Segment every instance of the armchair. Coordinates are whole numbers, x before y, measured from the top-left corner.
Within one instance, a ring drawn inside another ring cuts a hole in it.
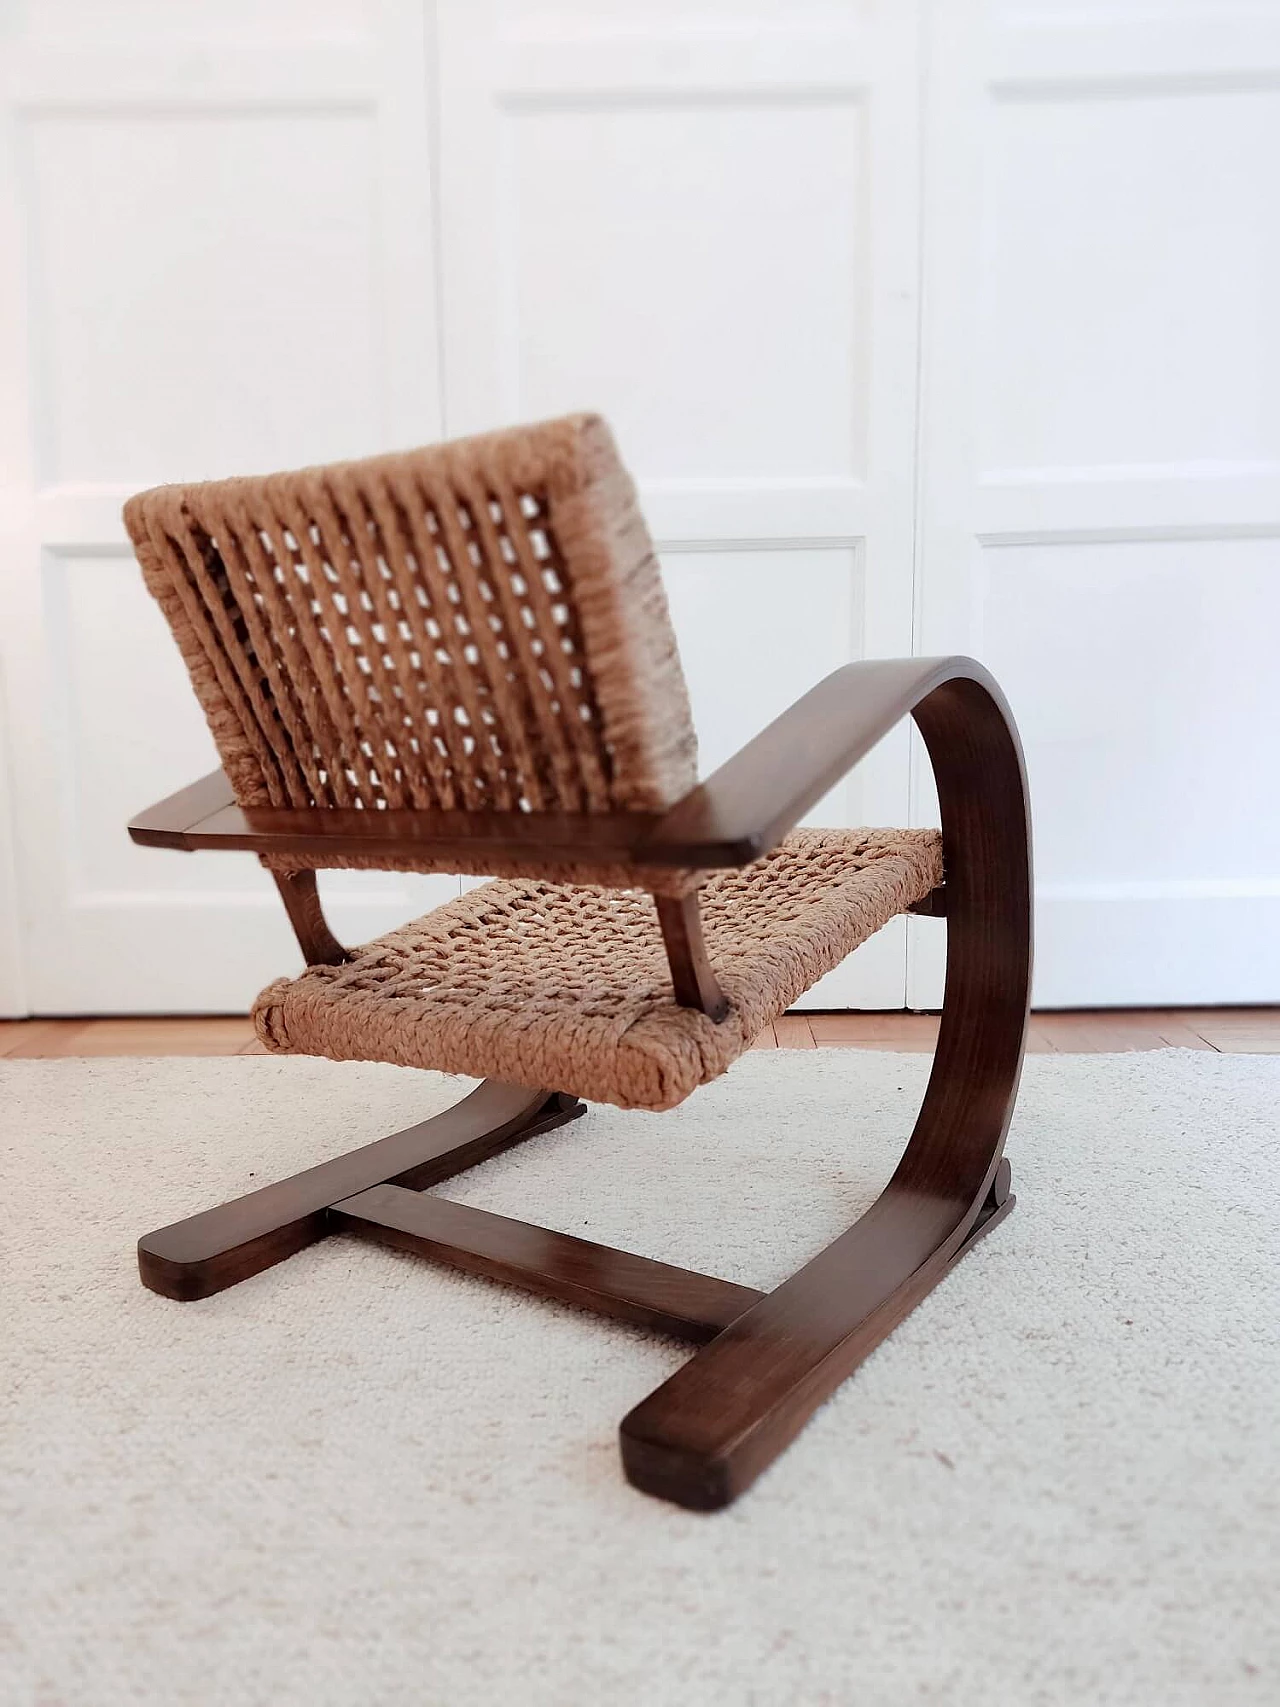
[[[602,421],[582,416],[363,463],[141,494],[125,513],[148,583],[173,627],[223,758],[223,768],[134,818],[130,836],[147,847],[254,852],[273,874],[308,968],[259,996],[254,1021],[268,1049],[468,1072],[484,1082],[447,1113],[140,1240],[141,1279],[169,1298],[203,1298],[337,1232],[377,1241],[685,1338],[702,1349],[621,1423],[622,1464],[633,1485],[695,1509],[727,1505],[765,1469],[823,1400],[1014,1204],[1003,1148],[1023,1058],[1031,961],[1030,836],[1018,735],[998,686],[969,658],[856,662],[829,675],[704,782],[695,782],[692,723],[656,565],[631,488]],[[506,1147],[587,1113],[583,1099],[654,1109],[671,1107],[730,1066],[761,1028],[889,918],[908,910],[946,918],[946,993],[932,1075],[900,1164],[875,1206],[781,1286],[768,1294],[439,1199],[428,1188]],[[802,816],[905,716],[920,728],[937,778],[942,830],[796,830]],[[345,949],[323,919],[315,871],[346,866],[466,872],[495,880],[368,946]]]

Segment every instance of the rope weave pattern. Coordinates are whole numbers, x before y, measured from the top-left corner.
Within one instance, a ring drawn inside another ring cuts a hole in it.
[[[356,951],[349,965],[312,967],[297,979],[276,981],[260,994],[253,1011],[258,1036],[274,1052],[376,1060],[550,1087],[626,1108],[666,1109],[727,1069],[762,1029],[863,940],[942,881],[942,839],[932,830],[800,830],[751,867],[711,874],[700,895],[707,951],[732,1010],[721,1024],[675,1003],[655,910],[648,896],[529,881],[491,882]]]
[[[175,634],[240,805],[591,812],[662,810],[696,781],[696,749],[686,689],[652,544],[607,427],[597,416],[577,416],[409,452],[287,474],[154,489],[129,500],[124,516],[147,582]],[[265,859],[285,871],[312,863],[420,870],[457,869],[426,854],[392,861],[375,856]],[[605,884],[640,881],[635,872],[585,865],[532,868],[537,875]],[[688,874],[653,873],[655,890],[678,893],[692,882]],[[529,864],[489,859],[476,875],[528,872]]]

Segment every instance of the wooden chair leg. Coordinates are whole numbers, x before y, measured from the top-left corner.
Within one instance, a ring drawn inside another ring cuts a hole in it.
[[[146,1235],[137,1245],[140,1279],[149,1289],[176,1300],[204,1298],[266,1269],[337,1229],[329,1207],[383,1182],[421,1191],[515,1144],[582,1115],[586,1106],[574,1098],[487,1080],[454,1107],[426,1121],[242,1197]]]
[[[968,1251],[1013,1209],[1009,1165],[1004,1159],[976,1219],[963,1238],[940,1238],[927,1259],[912,1273],[901,1277],[900,1252],[921,1234],[921,1219],[889,1192],[846,1234],[745,1314],[624,1419],[621,1429],[622,1460],[628,1479],[638,1488],[692,1509],[713,1511],[733,1502],[788,1445],[823,1400],[834,1391]]]
[[[857,1223],[789,1280],[752,1307],[628,1415],[620,1427],[627,1476],[637,1487],[699,1510],[722,1507],[743,1491],[792,1439],[821,1401],[845,1379],[1012,1204],[1002,1152],[1024,1051],[1031,968],[1031,883],[1025,781],[1017,742],[995,703],[977,682],[956,680],[934,691],[914,712],[929,749],[938,785],[947,862],[947,980],[938,1045],[922,1108],[903,1159],[880,1199]]]
[[[339,1229],[704,1343],[701,1351],[622,1421],[623,1466],[635,1486],[696,1509],[720,1508],[742,1492],[796,1434],[813,1411],[978,1240],[1012,1210],[1009,1167],[1002,1152],[1023,1058],[1031,969],[1031,884],[1025,782],[1017,741],[999,706],[979,680],[961,676],[935,689],[914,710],[937,776],[946,859],[947,979],[938,1045],[922,1107],[904,1157],[879,1200],[855,1225],[769,1295],[480,1211],[415,1195],[495,1152],[583,1113],[575,1098],[488,1081],[448,1113],[140,1240],[139,1263],[144,1284],[173,1298],[197,1299],[235,1283]],[[301,937],[316,938],[312,884],[284,891]]]

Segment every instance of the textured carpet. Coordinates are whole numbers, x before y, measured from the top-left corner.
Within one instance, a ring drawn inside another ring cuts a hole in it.
[[[455,1100],[466,1084],[395,1068],[265,1059],[2,1062],[4,1431],[0,1457],[0,1700],[35,1704],[425,1704],[429,1707],[839,1706],[1274,1703],[1279,1699],[1278,1059],[1170,1053],[1031,1060],[1011,1143],[1018,1207],[823,1410],[775,1468],[728,1513],[697,1517],[628,1490],[617,1469],[616,1422],[688,1353],[671,1342],[337,1237],[212,1300],[180,1306],[139,1289],[130,1248],[138,1233],[406,1124]],[[757,1052],[672,1114],[591,1113],[445,1189],[477,1203],[757,1285],[773,1284],[864,1208],[892,1167],[928,1068],[919,1055]]]

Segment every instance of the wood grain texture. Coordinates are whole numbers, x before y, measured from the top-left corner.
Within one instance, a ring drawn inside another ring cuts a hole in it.
[[[77,1053],[73,1041],[95,1022],[78,1019],[32,1019],[0,1021],[0,1057],[36,1059],[56,1058]],[[144,1053],[137,1049],[121,1053]],[[216,1049],[201,1053],[217,1053]]]
[[[521,859],[535,875],[540,861],[708,869],[743,866],[769,851],[884,735],[937,689],[967,679],[986,692],[995,686],[985,668],[969,658],[862,660],[833,672],[664,813],[571,814],[558,812],[359,810],[339,808],[239,808],[222,773],[216,771],[135,817],[128,828],[132,839],[150,846],[295,855],[411,859],[416,855],[455,859],[465,873],[470,854]]]
[[[847,1016],[816,1014],[806,1016],[817,1046],[852,1046],[906,1052],[931,1052],[936,1046],[939,1024],[938,1016],[891,1013],[857,1016],[860,1024],[851,1030],[844,1022]]]
[[[1239,1053],[1280,1053],[1280,1008],[1033,1011],[1027,1037],[1028,1052],[1087,1054],[1125,1052],[1134,1048],[1178,1047]],[[79,1018],[0,1020],[0,1058],[52,1058],[78,1055],[134,1056],[266,1054],[247,1016]],[[785,1033],[794,1040],[787,1047],[806,1047],[805,1032],[816,1046],[927,1053],[935,1046],[938,1026],[937,1015],[894,1011],[874,1012],[805,1010],[783,1016]],[[765,1027],[752,1045],[753,1049],[777,1048],[774,1026]]]
[[[813,1412],[950,1269],[978,1223],[1008,1211],[1008,1176],[1001,1154],[1018,1084],[1026,1030],[1031,970],[1031,882],[1029,820],[1021,749],[1003,696],[976,665],[938,681],[927,678],[911,710],[929,751],[938,789],[947,859],[948,949],[945,995],[932,1071],[917,1121],[899,1166],[876,1204],[848,1231],[716,1338],[627,1416],[620,1429],[627,1478],[646,1491],[696,1509],[716,1509],[736,1499],[791,1441]]]
[[[647,862],[718,866],[746,864],[772,849],[896,724],[930,701],[937,690],[956,699],[963,681],[971,682],[980,693],[1000,693],[985,667],[966,657],[859,661],[835,670],[799,699],[708,778],[667,811],[643,845]]]
[[[333,1231],[328,1207],[375,1184],[388,1183],[422,1189],[465,1169],[515,1143],[581,1115],[584,1106],[572,1099],[488,1080],[446,1112],[289,1178],[144,1236],[138,1243],[139,1272],[145,1286],[168,1297],[187,1301],[206,1297],[262,1271]]]
[[[1210,1047],[1223,1052],[1258,1053],[1280,1053],[1280,1010],[1272,1009],[1194,1010],[1182,1016],[1188,1027]]]
[[[341,808],[239,808],[224,773],[217,770],[131,819],[129,836],[140,845],[190,851],[200,849],[280,854],[303,853],[317,857],[357,855],[408,858],[427,849],[438,855],[456,855],[463,870],[469,853],[538,857],[557,863],[587,859],[607,864],[627,860],[662,820],[655,814],[573,814],[560,812],[364,810]]]
[[[107,1056],[220,1056],[240,1053],[255,1040],[252,1023],[248,1017],[179,1017],[147,1017],[0,1021],[0,1057],[38,1059]]]
[[[693,894],[680,897],[655,896],[654,900],[672,979],[673,992],[677,1004],[703,1012],[717,1025],[728,1016],[729,1004],[711,966],[703,935],[698,897]]]
[[[219,768],[136,815],[129,823],[129,836],[140,845],[190,851],[190,845],[184,838],[185,831],[234,802],[231,783]]]
[[[274,880],[307,965],[345,965],[352,958],[330,929],[324,915],[318,891],[315,870],[302,870],[294,873],[272,872]]]
[[[777,1047],[783,1049],[810,1049],[816,1046],[811,1025],[805,1015],[788,1013],[781,1016],[774,1021],[773,1029]]]
[[[373,1241],[420,1254],[453,1267],[525,1287],[537,1293],[699,1344],[710,1340],[764,1295],[755,1290],[441,1198],[382,1184],[334,1205],[331,1214],[337,1228]]]

